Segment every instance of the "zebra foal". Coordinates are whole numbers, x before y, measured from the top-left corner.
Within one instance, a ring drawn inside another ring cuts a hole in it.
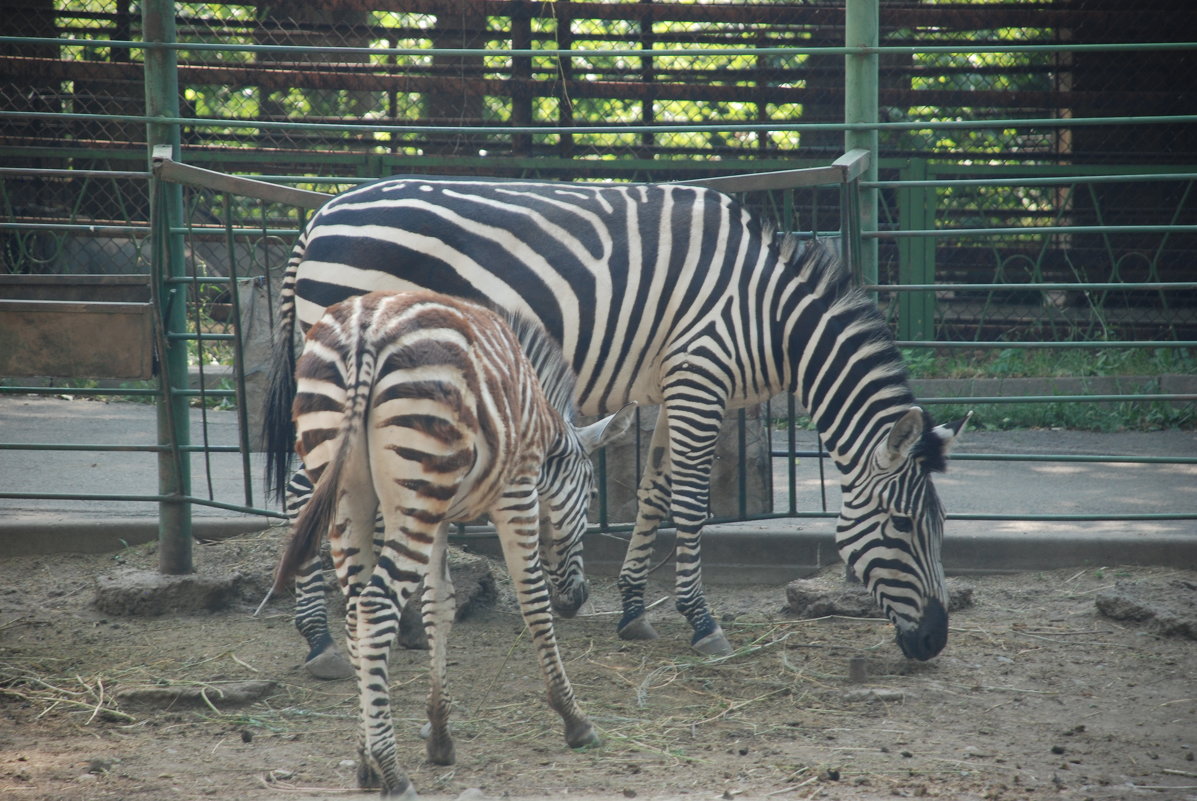
[[[347,599],[347,645],[359,687],[362,716],[357,780],[362,787],[380,784],[385,797],[416,798],[415,790],[398,765],[389,696],[388,659],[402,608],[423,580],[422,615],[430,647],[427,756],[435,764],[453,764],[456,755],[448,727],[450,697],[446,690],[446,645],[455,607],[446,561],[447,524],[487,515],[496,528],[548,690],[549,704],[564,720],[566,743],[577,748],[598,741],[592,725],[578,706],[558,655],[551,610],[571,616],[587,598],[580,547],[594,478],[589,452],[626,428],[631,416],[626,411],[584,428],[573,427],[573,375],[537,324],[512,319],[511,325],[481,306],[429,292],[375,292],[332,305],[308,332],[296,369],[297,391],[294,401],[295,445],[314,491],[294,522],[294,532],[276,570],[276,590],[313,557],[327,534],[338,581]],[[374,545],[376,514],[384,521],[380,548]]]

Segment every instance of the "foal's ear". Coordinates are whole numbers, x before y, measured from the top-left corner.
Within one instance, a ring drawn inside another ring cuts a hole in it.
[[[591,453],[617,439],[628,430],[634,419],[634,414],[637,404],[633,402],[626,405],[617,412],[589,425],[577,428],[576,432],[585,451]]]

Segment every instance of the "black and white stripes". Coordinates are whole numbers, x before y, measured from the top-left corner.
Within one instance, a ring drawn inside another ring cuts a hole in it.
[[[661,405],[648,465],[639,490],[639,512],[619,581],[625,610],[618,629],[626,639],[656,636],[644,617],[643,593],[655,531],[667,516],[677,525],[676,603],[694,628],[693,646],[703,653],[726,653],[731,647],[707,608],[701,585],[700,533],[706,519],[715,441],[726,411],[790,390],[811,413],[842,475],[844,498],[840,527],[845,556],[857,571],[873,563],[865,579],[899,630],[906,652],[925,659],[939,650],[947,626],[939,551],[943,514],[928,477],[961,427],[935,428],[913,403],[897,349],[873,304],[852,289],[835,253],[819,242],[803,246],[774,232],[728,196],[704,188],[673,185],[610,185],[392,177],[341,195],[315,214],[297,247],[283,287],[281,317],[285,339],[296,324],[310,325],[326,305],[371,289],[422,286],[488,303],[540,320],[577,373],[576,399],[582,413],[602,413],[630,401]],[[276,486],[284,480],[286,427],[273,440]],[[280,351],[278,394],[286,398],[287,365],[293,355]],[[938,631],[911,649],[908,640],[924,624]],[[890,554],[883,562],[870,559],[873,552]]]

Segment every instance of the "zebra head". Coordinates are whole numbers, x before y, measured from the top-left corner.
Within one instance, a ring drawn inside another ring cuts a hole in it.
[[[946,644],[948,633],[948,599],[940,554],[945,514],[931,479],[931,473],[944,471],[948,452],[964,430],[968,417],[950,424],[936,426],[918,406],[911,407],[883,436],[858,474],[845,484],[842,508],[837,526],[837,544],[840,554],[856,577],[862,581],[897,629],[897,641],[905,657],[926,660],[938,654]]]
[[[543,464],[538,489],[541,504],[540,549],[541,564],[549,580],[552,607],[565,618],[573,617],[588,597],[588,586],[583,572],[582,540],[587,524],[587,512],[595,493],[594,468],[590,454],[624,434],[632,423],[635,404],[629,404],[616,413],[589,425],[578,427],[569,422],[550,447]]]

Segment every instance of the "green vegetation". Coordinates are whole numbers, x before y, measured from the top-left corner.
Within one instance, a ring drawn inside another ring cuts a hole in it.
[[[1144,380],[1130,391],[1147,395],[1159,393],[1159,375],[1197,373],[1197,354],[1182,348],[1133,349],[1129,348],[1082,350],[1008,348],[996,350],[936,352],[930,349],[906,350],[904,354],[912,377],[974,379],[1143,376]],[[1192,403],[1145,400],[1097,402],[1069,400],[1035,403],[979,404],[969,406],[957,404],[933,404],[932,410],[938,420],[958,419],[971,410],[975,427],[992,429],[1059,428],[1096,431],[1149,430],[1197,427],[1197,406]]]
[[[1146,376],[1197,373],[1197,354],[1186,348],[1154,348],[1064,349],[1046,347],[963,350],[919,348],[902,350],[911,378],[1003,378],[1036,377]]]

